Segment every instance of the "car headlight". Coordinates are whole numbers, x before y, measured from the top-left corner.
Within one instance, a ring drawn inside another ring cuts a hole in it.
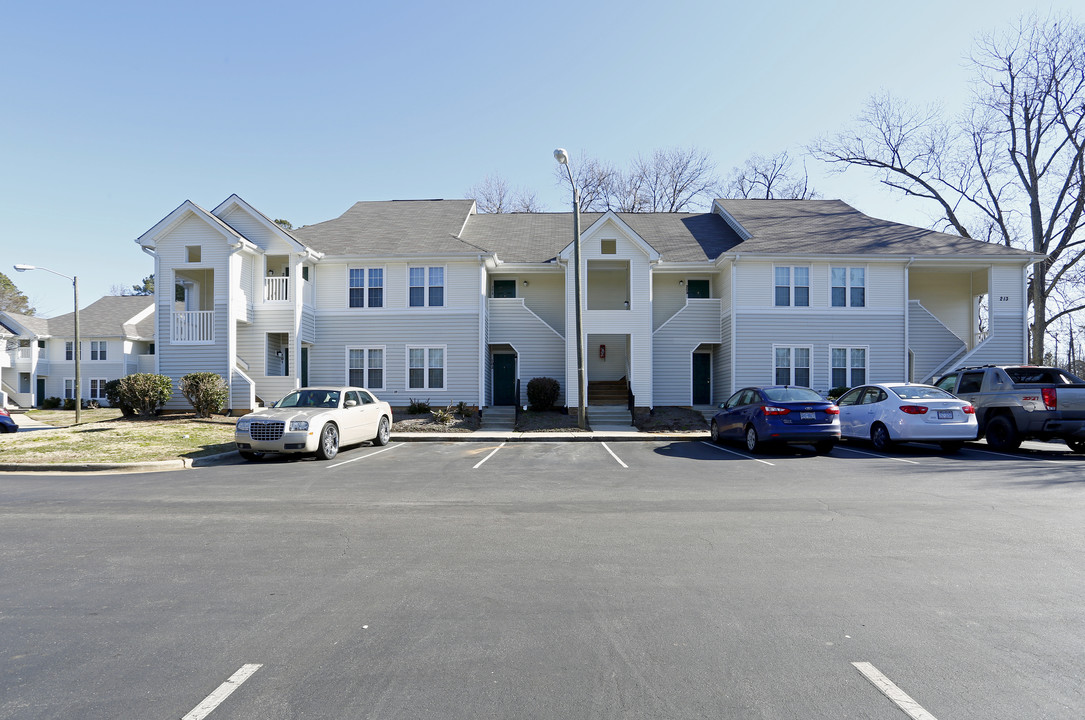
[[[290,431],[307,431],[309,427],[308,421],[298,420],[292,420],[290,423]]]
[[[251,418],[242,418],[237,421],[236,428],[237,432],[248,432],[250,427],[251,422]]]

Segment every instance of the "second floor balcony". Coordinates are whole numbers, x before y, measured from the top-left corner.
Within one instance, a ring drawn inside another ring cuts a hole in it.
[[[187,344],[210,343],[215,342],[214,311],[181,311],[172,313],[171,332],[171,343],[176,344]]]

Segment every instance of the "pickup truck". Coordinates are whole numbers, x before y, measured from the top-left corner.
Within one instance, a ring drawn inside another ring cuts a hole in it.
[[[988,446],[1001,451],[1015,451],[1024,439],[1048,440],[1062,439],[1074,453],[1085,453],[1085,381],[1059,368],[1021,365],[963,367],[944,376],[937,382],[937,386],[969,402],[975,407],[980,437],[986,437]]]

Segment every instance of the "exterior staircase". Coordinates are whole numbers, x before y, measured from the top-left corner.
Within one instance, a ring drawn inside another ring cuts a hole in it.
[[[628,381],[624,378],[617,381],[589,381],[587,389],[587,405],[592,406],[626,406],[628,402]]]
[[[713,418],[720,409],[715,405],[694,405],[693,409],[701,413],[704,417],[707,425],[710,426]]]
[[[623,405],[598,405],[590,404],[587,408],[587,415],[588,423],[592,430],[598,430],[604,427],[619,427],[623,429],[632,429],[632,417],[626,406],[623,398]]]
[[[482,430],[500,431],[513,430],[515,426],[516,414],[516,407],[511,406],[492,406],[486,407],[482,410],[481,425]]]

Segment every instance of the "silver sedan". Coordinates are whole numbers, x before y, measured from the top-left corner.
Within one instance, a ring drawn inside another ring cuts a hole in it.
[[[309,387],[292,392],[270,408],[257,410],[238,419],[235,430],[235,442],[241,457],[251,461],[261,458],[265,453],[315,453],[319,459],[326,460],[334,457],[341,446],[370,441],[379,446],[389,443],[392,413],[389,403],[379,400],[365,388],[343,387]]]
[[[840,412],[840,428],[842,438],[857,438],[870,440],[876,449],[885,451],[895,442],[926,442],[939,443],[945,451],[957,451],[965,441],[977,439],[978,428],[974,407],[968,402],[938,388],[929,385],[906,383],[884,383],[856,387],[841,396],[837,402]]]

